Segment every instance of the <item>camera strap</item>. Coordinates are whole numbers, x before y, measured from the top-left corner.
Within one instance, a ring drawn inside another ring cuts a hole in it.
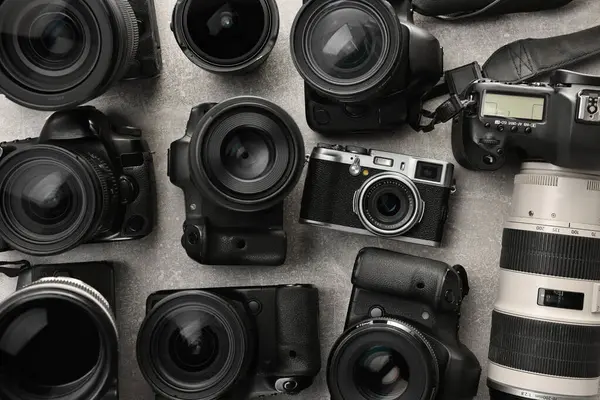
[[[0,261],[0,273],[10,278],[14,278],[19,276],[20,272],[26,269],[31,267],[31,264],[27,261],[21,260],[19,261],[10,262],[8,261]]]

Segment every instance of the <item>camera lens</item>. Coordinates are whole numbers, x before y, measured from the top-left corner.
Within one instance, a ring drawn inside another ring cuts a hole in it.
[[[291,117],[283,110],[274,104],[260,98],[248,97],[239,97],[221,103],[209,110],[199,124],[190,144],[190,161],[194,182],[213,203],[236,211],[255,211],[269,208],[282,201],[296,184],[302,171],[304,160],[304,143],[299,129]]]
[[[92,288],[76,280],[51,278],[38,281],[31,286],[17,292],[0,305],[0,397],[11,399],[41,399],[96,398],[106,390],[111,381],[110,376],[117,363],[117,337],[114,319],[105,299]]]
[[[115,179],[110,170],[98,159],[85,156],[78,156],[58,147],[52,146],[37,146],[30,149],[10,154],[0,165],[0,231],[3,237],[13,248],[28,254],[41,255],[56,254],[70,249],[83,242],[91,236],[110,227],[117,199],[109,193],[114,186]]]
[[[273,48],[278,35],[279,25],[279,18],[277,4],[272,0],[186,0],[177,4],[174,11],[173,20],[173,26],[176,39],[190,60],[202,68],[212,72],[221,73],[244,73],[253,70],[265,61]]]
[[[33,108],[45,110],[55,110],[73,107],[101,94],[111,84],[122,77],[135,58],[138,42],[138,28],[135,16],[128,0],[104,0],[98,1],[86,0],[78,2],[63,0],[34,0],[30,1],[4,0],[0,5],[0,90],[17,103]]]
[[[431,345],[423,335],[414,328],[399,321],[386,319],[377,319],[364,322],[347,330],[336,342],[329,357],[328,374],[328,385],[333,400],[402,400],[430,398],[438,386],[439,370],[437,359]]]
[[[488,382],[492,399],[522,399],[541,398],[564,399],[597,399],[600,379],[600,322],[597,317],[597,288],[600,281],[600,248],[597,234],[600,217],[600,173],[564,169],[545,163],[524,163],[520,172],[516,177],[511,210],[503,232],[499,289],[493,312],[489,355]]]
[[[383,173],[368,179],[359,190],[356,199],[355,209],[363,225],[370,231],[378,235],[391,236],[396,236],[406,233],[420,221],[424,208],[419,192],[414,183],[405,176],[398,173]]]
[[[228,392],[243,375],[248,367],[250,352],[247,323],[227,301],[211,293],[200,291],[184,291],[168,296],[155,305],[143,323],[138,336],[138,361],[146,379],[160,395],[170,398],[199,400],[216,398]]]
[[[318,0],[305,3],[293,23],[291,44],[293,57],[296,67],[306,82],[316,90],[322,93],[344,101],[363,101],[373,96],[382,89],[382,83],[388,80],[398,67],[402,49],[401,30],[394,10],[386,3],[377,1],[351,0],[322,1]]]

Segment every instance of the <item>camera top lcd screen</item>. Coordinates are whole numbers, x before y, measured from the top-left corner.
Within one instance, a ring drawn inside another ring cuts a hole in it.
[[[542,121],[544,116],[545,100],[543,97],[536,97],[509,95],[492,93],[486,93],[484,97],[482,113],[484,117],[501,117],[512,118],[536,121]]]

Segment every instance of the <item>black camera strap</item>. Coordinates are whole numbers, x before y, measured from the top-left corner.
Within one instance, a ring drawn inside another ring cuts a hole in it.
[[[8,261],[0,261],[0,273],[10,278],[14,278],[19,276],[20,272],[26,269],[31,267],[31,264],[27,261],[21,260],[19,261],[10,262]]]

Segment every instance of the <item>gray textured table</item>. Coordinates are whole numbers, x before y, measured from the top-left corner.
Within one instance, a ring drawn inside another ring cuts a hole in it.
[[[323,361],[325,365],[330,346],[342,330],[351,288],[350,277],[354,259],[359,249],[366,246],[377,246],[463,265],[468,269],[472,290],[464,305],[461,338],[478,356],[484,368],[478,399],[487,399],[485,372],[491,311],[496,288],[502,226],[510,201],[514,171],[509,169],[487,174],[471,172],[457,167],[458,192],[453,196],[443,247],[435,249],[319,229],[297,224],[302,184],[298,186],[287,201],[286,226],[289,238],[288,262],[280,268],[231,268],[201,266],[189,259],[180,245],[181,227],[184,217],[182,192],[170,183],[166,174],[166,157],[169,144],[183,135],[190,107],[206,101],[218,101],[243,94],[261,96],[276,102],[293,116],[303,131],[307,152],[319,141],[331,141],[309,130],[304,118],[302,82],[293,65],[289,52],[289,33],[293,19],[300,6],[301,0],[280,0],[281,28],[277,45],[266,65],[257,75],[238,78],[225,78],[206,73],[188,61],[178,47],[169,27],[174,0],[156,0],[165,69],[158,81],[122,84],[94,102],[103,111],[123,111],[134,124],[141,127],[155,154],[159,205],[158,226],[148,238],[135,242],[82,246],[64,255],[45,259],[30,259],[35,262],[67,262],[97,260],[119,261],[126,264],[117,271],[118,304],[117,309],[121,339],[120,390],[122,400],[149,400],[153,397],[138,368],[135,356],[135,342],[138,328],[143,318],[145,299],[151,292],[161,289],[293,283],[313,283],[318,285],[321,295],[321,325]],[[476,60],[482,62],[499,46],[520,38],[552,36],[586,28],[599,22],[600,2],[596,0],[576,0],[561,10],[531,14],[522,14],[453,24],[419,17],[417,22],[434,33],[445,48],[445,68],[451,68]],[[338,142],[383,149],[451,161],[450,126],[442,126],[430,134],[415,134],[407,128],[390,135],[339,137]],[[24,109],[0,97],[0,141],[37,136],[48,114]],[[311,388],[295,398],[299,400],[328,400],[324,370]],[[13,290],[14,282],[0,276],[0,299]],[[600,74],[600,61],[578,67],[579,71]],[[1,255],[4,260],[22,259],[14,252]]]

